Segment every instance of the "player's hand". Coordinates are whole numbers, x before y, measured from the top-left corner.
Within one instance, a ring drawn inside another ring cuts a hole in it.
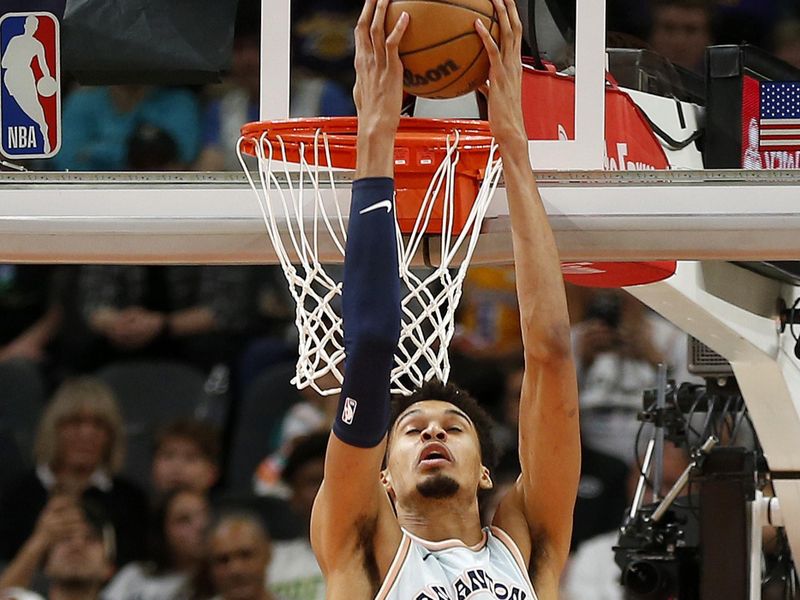
[[[521,56],[521,45],[523,29],[514,0],[493,0],[500,27],[500,46],[496,43],[481,20],[476,18],[475,28],[482,40],[490,61],[489,82],[479,90],[487,97],[489,122],[492,132],[501,148],[515,142],[527,142],[522,111],[521,94],[522,69]]]
[[[365,4],[355,29],[355,58],[356,80],[353,94],[358,116],[359,136],[387,136],[393,141],[399,122],[402,100],[402,82],[403,68],[400,60],[398,46],[409,22],[408,13],[403,13],[388,36],[385,32],[385,21],[387,6],[390,0],[366,0]]]

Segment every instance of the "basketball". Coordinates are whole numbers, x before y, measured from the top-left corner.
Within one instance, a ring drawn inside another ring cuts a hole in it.
[[[39,94],[44,97],[48,97],[52,96],[56,93],[57,89],[57,84],[55,78],[48,76],[46,76],[39,79],[36,85]]]
[[[492,0],[392,0],[388,6],[385,27],[388,36],[403,11],[409,14],[410,19],[404,35],[400,42],[399,51],[404,69],[404,91],[416,96],[437,99],[453,98],[473,91],[487,81],[489,68],[489,58],[474,25],[476,19],[480,18],[495,40],[499,43],[499,26]]]

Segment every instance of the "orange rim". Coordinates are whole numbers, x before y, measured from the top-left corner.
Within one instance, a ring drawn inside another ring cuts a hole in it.
[[[269,157],[269,146],[273,149],[274,159],[300,163],[300,149],[303,148],[303,159],[312,164],[327,166],[327,155],[330,154],[330,166],[340,168],[354,168],[355,164],[358,121],[356,117],[315,117],[256,122],[246,124],[241,129],[243,153],[255,156],[257,144],[264,144],[264,155]],[[493,145],[493,138],[487,121],[463,119],[441,119],[401,117],[395,140],[396,171],[434,171],[452,143],[456,131],[459,138],[458,149],[461,157],[459,170],[482,169]],[[327,141],[327,153],[323,140]],[[316,157],[313,155],[316,141]]]

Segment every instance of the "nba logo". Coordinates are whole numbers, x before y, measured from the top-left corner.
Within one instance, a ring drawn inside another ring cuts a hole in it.
[[[0,18],[0,133],[0,153],[11,159],[44,158],[52,157],[58,152],[61,141],[61,114],[59,22],[53,14],[45,12],[9,13]]]
[[[342,421],[350,426],[353,422],[357,405],[357,401],[351,398],[347,397],[344,403],[342,417]]]

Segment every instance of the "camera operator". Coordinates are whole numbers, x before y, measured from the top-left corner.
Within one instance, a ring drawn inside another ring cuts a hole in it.
[[[599,290],[592,293],[586,306],[583,320],[573,327],[572,333],[580,396],[582,440],[587,447],[620,459],[627,465],[633,460],[633,442],[638,426],[636,415],[640,409],[643,390],[655,386],[658,363],[665,362],[672,369],[669,376],[684,381],[691,378],[686,371],[686,335],[650,310],[627,293],[620,290]]]

